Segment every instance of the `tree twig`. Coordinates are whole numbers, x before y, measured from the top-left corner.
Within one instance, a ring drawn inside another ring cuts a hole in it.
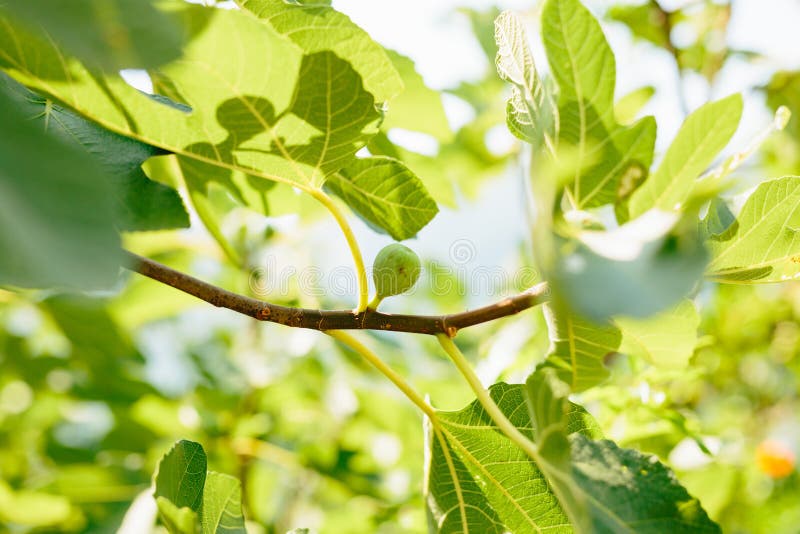
[[[216,306],[226,308],[262,321],[272,322],[292,327],[312,329],[321,331],[362,329],[416,333],[433,335],[442,334],[452,337],[461,329],[515,314],[549,300],[549,290],[546,283],[541,283],[521,293],[487,306],[463,312],[439,316],[388,314],[370,310],[358,313],[351,310],[323,310],[288,307],[267,302],[228,291],[151,260],[126,251],[127,261],[126,268],[187,293]]]

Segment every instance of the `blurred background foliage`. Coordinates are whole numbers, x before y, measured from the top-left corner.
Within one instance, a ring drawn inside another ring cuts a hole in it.
[[[0,291],[0,524],[9,532],[143,532],[156,513],[149,488],[156,463],[177,438],[202,442],[213,469],[241,477],[248,528],[255,533],[282,533],[299,526],[323,533],[425,532],[422,486],[423,430],[420,415],[393,387],[357,357],[318,333],[259,323],[211,307],[167,287],[128,273],[114,292],[89,295]],[[794,461],[800,449],[800,285],[795,282],[766,287],[704,285],[696,298],[702,313],[699,342],[689,370],[667,371],[622,356],[612,361],[612,379],[581,398],[612,440],[657,455],[675,469],[680,479],[726,532],[791,533],[800,525],[800,478]],[[426,87],[411,60],[397,53],[392,56],[408,87],[407,110],[370,143],[370,153],[398,156],[420,175],[445,211],[471,209],[479,202],[484,227],[525,226],[516,209],[505,211],[508,191],[519,193],[518,146],[496,137],[505,127],[505,87],[492,68],[495,51],[491,24],[500,9],[483,6],[452,11],[446,19],[470,27],[486,61],[485,74],[443,89],[445,107],[438,93]],[[338,243],[316,205],[282,184],[268,190],[267,219],[221,189],[208,194],[220,227],[248,268],[233,265],[211,237],[196,229],[124,235],[127,247],[219,285],[281,303],[311,307],[349,306],[347,299],[315,279],[291,278],[286,288],[261,287],[252,269],[338,265],[325,255]],[[634,48],[672,58],[679,83],[673,92],[655,98],[674,99],[684,112],[713,93],[724,69],[765,61],[761,54],[729,46],[726,35],[733,12],[748,1],[594,3],[613,31],[629,32]],[[540,309],[465,331],[459,337],[485,383],[522,380],[547,352],[547,332]],[[369,333],[380,355],[443,409],[459,409],[473,398],[433,341],[421,336]],[[800,71],[776,70],[768,64],[764,75],[744,90],[771,111],[784,104],[795,112],[788,128],[770,138],[758,156],[739,172],[743,180],[800,173]],[[455,312],[532,284],[531,277],[501,287],[469,288],[458,267],[468,266],[446,242],[440,251],[422,250],[427,269],[438,280],[389,305],[392,311]],[[523,230],[506,246],[513,253],[493,260],[509,272],[530,264]],[[170,156],[151,159],[146,166],[151,179],[172,183]],[[431,146],[404,142],[391,129],[424,134]],[[444,112],[455,106],[465,118],[454,122]]]

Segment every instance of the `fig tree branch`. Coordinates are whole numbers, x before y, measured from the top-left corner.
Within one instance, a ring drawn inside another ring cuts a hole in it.
[[[452,337],[462,329],[512,315],[546,302],[549,298],[549,291],[546,283],[541,283],[523,292],[490,305],[463,312],[438,316],[424,315],[389,314],[371,310],[358,313],[351,310],[325,310],[296,308],[279,305],[231,292],[154,261],[126,251],[128,269],[196,297],[218,307],[226,308],[259,320],[281,324],[292,327],[323,331],[336,330],[377,330],[415,333],[432,335],[443,334]]]

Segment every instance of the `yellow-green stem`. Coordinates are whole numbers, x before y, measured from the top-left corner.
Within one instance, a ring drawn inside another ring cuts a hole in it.
[[[194,190],[189,187],[185,176],[177,160],[177,155],[170,158],[170,165],[173,172],[180,177],[188,194],[192,206],[205,227],[223,251],[231,263],[240,268],[245,268],[244,261],[236,250],[228,241],[222,232],[217,222],[216,218],[207,204],[207,201],[199,191]]]
[[[190,192],[189,195],[196,213],[205,227],[223,251],[230,262],[240,269],[244,269],[247,267],[243,259],[222,232],[215,217],[212,213],[204,198],[198,193]]]
[[[374,298],[370,301],[368,305],[368,309],[375,310],[377,310],[378,306],[379,306],[383,299],[376,294]]]
[[[505,416],[482,385],[463,355],[449,337],[440,333],[437,337],[444,349],[465,377],[482,405],[495,423],[505,435],[535,461],[540,461],[536,445],[520,432]],[[442,445],[442,451],[451,471],[454,472],[449,453],[446,445],[449,434],[443,427],[437,416],[435,411],[406,381],[367,347],[351,335],[343,331],[337,330],[324,332],[342,342],[354,350],[385,376],[428,417],[436,437]],[[466,525],[466,517],[462,508],[462,522]],[[460,493],[460,487],[456,482],[454,490]]]
[[[463,503],[462,490],[457,477],[450,450],[448,446],[448,437],[453,438],[443,427],[434,409],[398,374],[386,364],[373,352],[350,334],[342,331],[333,330],[325,332],[332,337],[344,343],[357,352],[399,388],[427,417],[431,425],[435,439],[439,441],[443,457],[453,475],[453,487],[458,496],[458,501]],[[459,506],[462,524],[467,526],[467,518],[464,506]],[[427,499],[428,492],[427,481],[424,492]]]
[[[362,312],[368,308],[368,287],[367,276],[362,254],[354,234],[344,214],[337,204],[321,189],[309,188],[307,191],[326,207],[333,216],[338,224],[346,240],[352,256],[358,282],[358,304],[355,311]]]
[[[342,342],[354,350],[385,376],[399,389],[424,413],[429,417],[433,425],[439,427],[438,419],[434,410],[402,377],[384,362],[372,351],[353,336],[341,330],[325,331],[325,333]]]
[[[502,412],[499,407],[493,400],[488,391],[482,384],[469,363],[450,337],[445,334],[437,334],[437,339],[442,347],[454,363],[473,391],[481,405],[500,430],[504,434],[534,460],[539,461],[538,449],[535,444],[527,437],[520,432]]]

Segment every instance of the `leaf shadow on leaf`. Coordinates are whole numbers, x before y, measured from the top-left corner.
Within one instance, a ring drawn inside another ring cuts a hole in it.
[[[707,231],[707,242],[724,243],[732,240],[738,236],[740,223],[731,213],[723,201],[716,199],[709,209],[709,213],[702,222],[701,228]],[[725,270],[718,271],[711,276],[712,279],[725,280],[730,282],[741,281],[755,281],[769,277],[774,270],[773,266],[763,266],[748,269],[744,266],[735,266]]]
[[[367,142],[332,143],[334,134],[348,132],[350,137],[382,119],[382,113],[378,111],[374,97],[364,89],[363,79],[350,63],[329,50],[303,56],[299,72],[295,93],[290,112],[323,134],[311,137],[306,144],[286,146],[285,150],[293,159],[319,168],[326,174],[340,169]],[[337,92],[348,90],[348,86],[357,86],[356,99],[350,96],[346,102],[332,102],[338,97]],[[336,115],[353,116],[353,119],[334,128],[332,124],[342,120]],[[369,109],[369,112],[356,116],[352,112],[362,112]],[[331,151],[335,155],[331,161],[326,161],[330,156]],[[372,134],[377,133],[377,123]]]
[[[722,280],[730,282],[743,281],[741,282],[748,281],[750,282],[760,280],[769,277],[774,269],[772,266],[766,266],[748,269],[740,267],[731,267],[728,272],[722,270],[709,275],[712,280]]]
[[[594,207],[615,202],[620,198],[629,196],[646,178],[652,160],[653,142],[641,144],[649,130],[655,131],[655,124],[651,119],[645,118],[631,125],[615,125],[611,128],[606,125],[594,106],[587,101],[580,104],[574,100],[561,104],[559,111],[560,123],[559,142],[579,150],[580,159],[576,172],[576,179],[570,187],[579,207]],[[582,112],[585,122],[581,121]]]
[[[732,239],[736,236],[738,232],[739,224],[738,220],[734,220],[722,232],[710,234],[707,238],[709,241],[720,242],[724,242],[728,241]]]
[[[729,268],[736,274],[727,274],[723,271],[716,273],[721,278],[733,281],[738,280],[756,280],[768,277],[773,270],[773,266],[767,266],[749,269],[743,269],[742,265]],[[734,219],[721,232],[709,234],[706,241],[713,242],[722,243],[733,240],[737,236],[739,228],[739,221]],[[710,213],[707,219],[711,217]]]
[[[699,222],[700,234],[708,240],[721,241],[730,240],[738,231],[739,223],[735,216],[731,211],[726,202],[721,197],[716,197],[710,202],[706,216]],[[729,236],[727,232],[731,232]]]
[[[585,129],[585,133],[598,143],[603,141],[609,139],[609,132],[595,107],[587,100],[580,102],[574,100],[570,100],[563,103],[559,106],[559,116],[562,122],[562,127],[560,131],[560,140],[565,141],[576,146],[581,142],[581,112],[583,112],[585,119],[583,126]]]
[[[220,144],[198,143],[186,147],[186,151],[205,156],[210,160],[231,159],[236,166],[246,167],[239,157],[248,153],[270,154],[296,164],[320,169],[324,175],[336,171],[347,163],[364,143],[336,143],[334,136],[344,130],[351,132],[361,131],[380,118],[373,97],[363,90],[359,92],[358,108],[372,111],[338,129],[331,127],[331,116],[347,110],[331,110],[328,99],[332,90],[328,85],[335,86],[335,78],[343,76],[356,77],[358,86],[363,87],[362,79],[349,63],[328,50],[303,56],[292,104],[284,111],[277,114],[273,102],[261,96],[247,95],[226,100],[217,107],[216,115],[217,123],[227,131],[227,136]],[[192,176],[193,186],[205,191],[212,182],[221,183],[240,202],[247,204],[246,195],[239,184],[234,182],[231,170],[192,161],[191,166],[208,167],[207,172],[184,173]],[[292,143],[277,131],[280,122],[291,119],[290,114],[321,133],[309,137],[305,143]],[[246,175],[247,185],[264,195],[276,183],[251,175]],[[268,144],[255,139],[265,133],[271,134]],[[336,73],[333,79],[320,75],[324,72],[327,76]]]
[[[265,124],[270,125],[275,124],[283,114],[276,115],[274,105],[268,100],[262,97],[248,95],[242,98],[231,98],[218,106],[216,114],[217,121],[228,133],[226,139],[216,145],[206,142],[189,145],[186,149],[190,153],[202,155],[211,160],[219,159],[221,154],[234,154],[242,144],[265,131]],[[246,198],[239,185],[234,182],[232,170],[209,164],[180,160],[183,171],[192,188],[201,190],[205,194],[209,194],[209,187],[213,182],[224,186],[240,203],[247,204]],[[258,191],[265,191],[275,186],[274,182],[248,175],[247,180],[248,184]],[[271,146],[269,150],[258,150],[267,153],[278,153],[278,149]],[[256,112],[263,121],[250,121]],[[203,168],[201,172],[189,172],[199,167]],[[231,158],[236,161],[235,155]]]

